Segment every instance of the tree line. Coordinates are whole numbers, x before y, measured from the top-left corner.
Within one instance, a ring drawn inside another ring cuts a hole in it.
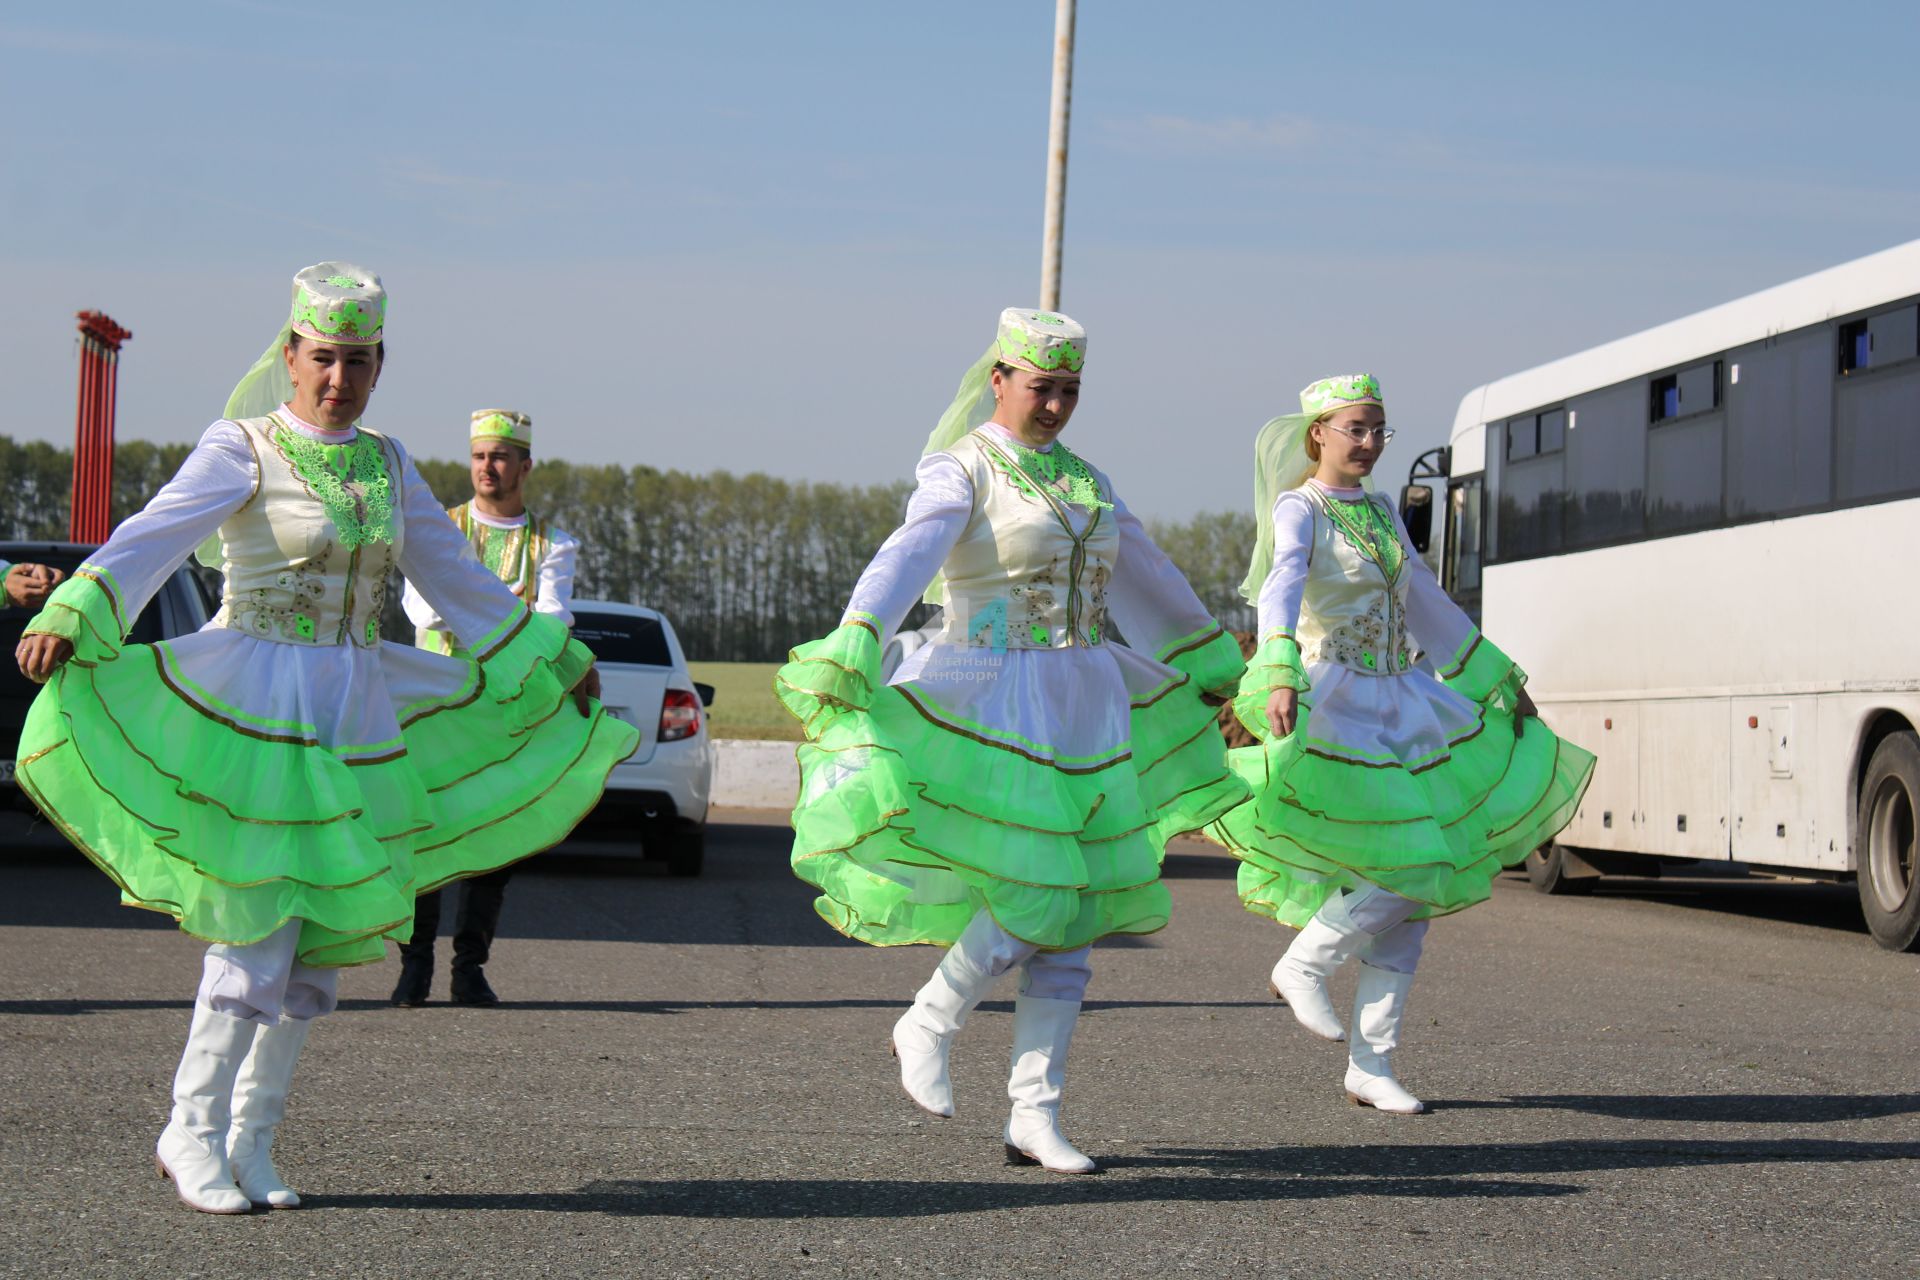
[[[528,480],[527,503],[581,540],[576,595],[658,607],[670,617],[690,658],[720,661],[776,661],[795,643],[824,634],[838,624],[849,591],[873,552],[900,520],[911,484],[855,485],[816,483],[721,471],[703,474],[542,458]],[[1186,522],[1149,522],[1150,530],[1216,617],[1236,631],[1253,629],[1252,611],[1237,595],[1254,537],[1250,512],[1206,513]],[[67,535],[71,496],[72,450],[44,443],[0,440],[0,539],[63,540]],[[115,523],[141,508],[178,468],[192,446],[129,441],[116,445],[112,505]],[[471,496],[465,461],[420,460],[420,473],[443,503],[451,505]]]

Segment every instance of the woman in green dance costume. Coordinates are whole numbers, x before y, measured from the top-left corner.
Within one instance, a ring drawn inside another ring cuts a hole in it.
[[[1233,766],[1255,797],[1211,828],[1242,861],[1238,891],[1246,908],[1301,930],[1272,973],[1272,988],[1305,1027],[1330,1041],[1348,1038],[1327,994],[1327,979],[1347,958],[1361,959],[1346,1091],[1354,1103],[1405,1114],[1425,1109],[1397,1080],[1391,1064],[1429,919],[1484,900],[1493,876],[1554,836],[1572,817],[1590,776],[1594,758],[1540,724],[1519,668],[1480,634],[1422,565],[1391,505],[1364,486],[1390,436],[1377,379],[1361,375],[1319,380],[1301,392],[1302,412],[1269,422],[1255,448],[1258,542],[1243,592],[1258,607],[1260,644],[1235,701],[1236,715],[1261,744],[1231,752]],[[1424,650],[1440,679],[1415,665]]]
[[[397,441],[357,424],[382,369],[386,295],[376,275],[348,263],[322,263],[295,276],[291,317],[173,479],[59,588],[27,628],[16,658],[28,677],[44,682],[22,736],[17,780],[41,809],[120,887],[123,903],[171,914],[188,934],[211,942],[155,1162],[188,1206],[215,1214],[298,1205],[269,1156],[298,1055],[314,1020],[335,1008],[339,967],[380,960],[386,940],[409,937],[416,894],[518,860],[557,842],[596,804],[612,766],[634,750],[637,733],[600,709],[591,656],[556,619],[532,612],[476,561]],[[130,622],[194,548],[224,571],[223,607],[201,632],[149,647],[124,644]],[[475,657],[466,661],[380,641],[379,618],[396,572],[416,585]]]
[[[843,625],[827,638],[799,647],[777,676],[777,691],[806,728],[792,865],[821,891],[816,909],[842,933],[876,945],[931,943],[950,949],[892,1032],[904,1090],[938,1117],[954,1114],[947,1050],[970,1011],[1009,968],[1024,969],[1014,1015],[1007,1157],[1069,1174],[1096,1168],[1059,1130],[1066,1055],[1089,974],[1089,945],[1107,934],[1146,934],[1167,924],[1169,897],[1158,876],[1166,837],[1204,825],[1247,794],[1227,770],[1214,711],[1202,694],[1229,694],[1244,667],[1239,652],[1098,471],[1058,440],[1077,404],[1087,338],[1078,323],[1054,313],[1007,309],[993,347],[972,369],[927,446],[903,525],[889,537],[855,587]],[[945,630],[882,682],[881,644],[937,576]],[[1127,643],[1109,634],[1109,615]]]

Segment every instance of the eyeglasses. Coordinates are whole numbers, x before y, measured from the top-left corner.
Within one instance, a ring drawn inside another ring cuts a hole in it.
[[[1363,444],[1369,441],[1376,441],[1383,446],[1395,436],[1395,430],[1384,427],[1377,427],[1356,429],[1330,424],[1322,424],[1344,436],[1356,444]]]

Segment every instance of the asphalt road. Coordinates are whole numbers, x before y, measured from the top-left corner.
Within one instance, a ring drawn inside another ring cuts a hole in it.
[[[1399,1066],[1434,1110],[1423,1118],[1383,1117],[1343,1101],[1341,1049],[1311,1039],[1265,993],[1265,975],[1289,934],[1238,909],[1228,862],[1189,845],[1169,859],[1175,924],[1156,938],[1102,948],[1070,1069],[1066,1130],[1109,1171],[1087,1179],[1001,1165],[1010,985],[969,1024],[955,1052],[959,1118],[925,1118],[901,1095],[883,1044],[894,1016],[938,958],[930,949],[865,949],[831,934],[787,871],[781,814],[734,813],[714,830],[707,876],[683,882],[571,845],[528,866],[512,885],[491,976],[509,1003],[496,1010],[387,1008],[395,961],[347,973],[343,1007],[313,1034],[276,1155],[309,1208],[234,1219],[192,1214],[153,1176],[151,1158],[198,971],[198,948],[163,918],[118,908],[107,881],[60,847],[0,831],[0,1069],[8,1083],[0,1119],[0,1270],[18,1275],[285,1276],[1567,1276],[1912,1277],[1920,1266],[1920,958],[1875,950],[1841,888],[1744,881],[1635,882],[1588,899],[1543,899],[1510,878],[1487,904],[1435,926]]]

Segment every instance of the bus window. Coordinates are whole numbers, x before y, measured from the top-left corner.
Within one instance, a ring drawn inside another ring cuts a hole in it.
[[[1443,584],[1456,601],[1477,621],[1479,612],[1478,603],[1481,584],[1483,525],[1482,477],[1474,476],[1449,485],[1443,566]]]
[[[1648,529],[1655,534],[1707,527],[1720,523],[1722,514],[1722,415],[1712,415],[1654,428],[1648,435]]]
[[[1533,457],[1539,453],[1537,422],[1537,415],[1528,415],[1508,421],[1505,432],[1506,444],[1504,457],[1509,461],[1517,461]]]
[[[1877,368],[1920,355],[1920,307],[1908,305],[1843,325],[1839,329],[1839,373],[1844,376],[1869,368]]]
[[[1621,384],[1569,401],[1574,421],[1567,435],[1567,487],[1566,540],[1569,548],[1592,546],[1638,537],[1643,529],[1647,429],[1638,384]]]
[[[1563,549],[1562,518],[1564,503],[1564,452],[1504,464],[1497,478],[1496,534],[1492,551],[1501,563],[1559,553]]]
[[[1837,399],[1836,442],[1836,498],[1843,503],[1886,498],[1920,491],[1920,366],[1910,365],[1904,369],[1847,378],[1841,382]]]
[[[1557,452],[1565,448],[1567,421],[1567,412],[1564,408],[1542,412],[1538,417],[1538,452],[1542,454]]]
[[[1677,375],[1680,391],[1680,408],[1683,413],[1690,414],[1709,411],[1720,406],[1721,361],[1714,361],[1684,370]]]
[[[1680,370],[1672,374],[1653,379],[1651,383],[1651,421],[1657,423],[1674,418],[1708,412],[1720,405],[1721,361],[1712,361]]]
[[[1833,436],[1833,377],[1828,361],[1829,329],[1823,326],[1732,351],[1728,356],[1726,509],[1729,519],[1736,520],[1801,511],[1824,505],[1831,499]]]

